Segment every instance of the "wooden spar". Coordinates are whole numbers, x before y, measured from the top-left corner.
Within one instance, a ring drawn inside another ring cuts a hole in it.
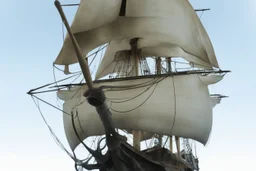
[[[195,9],[196,12],[201,11],[207,11],[211,9],[209,8],[205,9]]]
[[[156,62],[156,70],[158,75],[162,74],[161,73],[161,57],[157,57]]]
[[[171,61],[171,57],[166,57],[166,61],[167,71],[168,73],[172,72]]]
[[[172,72],[171,61],[171,57],[166,57],[166,62],[167,72],[170,73]],[[169,149],[172,153],[173,151],[173,143],[172,139],[173,141],[173,136],[170,136],[170,142],[169,146],[170,144],[170,149]]]
[[[139,61],[140,63],[139,57],[137,51],[137,43],[138,39],[136,38],[135,38],[130,41],[131,47],[131,60],[134,60],[135,67],[134,70],[134,76],[139,76]],[[133,147],[137,149],[138,150],[140,150],[140,144],[142,137],[142,131],[133,131]]]
[[[156,67],[157,75],[160,75],[161,73],[162,66],[161,65],[161,57],[157,57],[156,60]],[[157,137],[160,148],[162,145],[162,138],[163,136],[158,134],[158,137]]]
[[[169,148],[170,152],[174,153],[173,152],[173,136],[170,136],[170,145],[169,143],[170,147]]]
[[[140,150],[140,144],[142,136],[142,131],[133,131],[133,147],[138,150]]]
[[[86,81],[88,88],[91,89],[93,88],[92,80],[88,64],[86,60],[84,59],[81,51],[76,39],[72,33],[71,29],[64,13],[60,3],[58,0],[55,0],[55,5],[58,10],[59,13],[66,28],[72,42],[75,49],[75,50],[80,67],[82,71],[84,77]]]
[[[180,138],[177,136],[175,136],[176,145],[177,149],[177,153],[180,158]]]
[[[70,7],[74,6],[78,6],[81,4],[77,3],[75,4],[62,4],[61,6],[68,7],[72,6]],[[202,11],[207,11],[211,9],[209,8],[205,9],[193,9],[197,12]]]
[[[60,5],[63,6],[79,6],[79,4],[62,4],[64,5]]]

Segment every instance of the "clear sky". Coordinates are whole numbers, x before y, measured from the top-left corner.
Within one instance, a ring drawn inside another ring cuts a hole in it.
[[[52,64],[62,45],[61,23],[60,18],[53,4],[54,0],[0,0],[0,54],[1,92],[0,149],[0,170],[11,171],[68,171],[73,170],[73,161],[56,145],[30,97],[25,93],[30,89],[44,84],[53,81]],[[221,68],[232,70],[221,82],[211,88],[212,93],[219,93],[230,96],[214,109],[214,122],[210,141],[206,147],[200,146],[198,150],[201,171],[224,171],[228,170],[237,171],[254,169],[256,149],[256,128],[255,124],[256,118],[255,108],[256,104],[256,94],[255,90],[256,84],[255,68],[256,64],[255,56],[256,26],[256,0],[191,0],[192,5],[196,8],[211,8],[211,10],[204,13],[201,19],[212,41]],[[66,144],[61,118],[61,113],[48,107],[42,107],[48,120],[62,141]],[[68,8],[67,15],[72,17],[74,10],[73,6]],[[62,0],[66,3],[75,3],[79,0]],[[56,98],[51,101],[56,104]]]

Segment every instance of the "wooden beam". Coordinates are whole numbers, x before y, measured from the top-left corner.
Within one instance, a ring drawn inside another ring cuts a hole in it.
[[[162,66],[161,65],[162,60],[161,57],[157,57],[156,60],[156,67],[157,75],[160,75],[161,73]],[[162,138],[163,136],[158,134],[157,138],[158,140],[159,145],[161,148],[162,144]]]
[[[170,145],[169,143],[170,147],[169,149],[172,153],[173,151],[173,136],[170,136]]]
[[[207,11],[211,9],[209,8],[205,9],[195,9],[196,12],[201,11]]]
[[[79,64],[84,77],[86,81],[87,85],[89,89],[93,89],[93,84],[92,79],[89,68],[88,64],[86,60],[84,60],[83,55],[80,48],[78,43],[75,37],[72,32],[68,22],[61,5],[59,1],[57,0],[55,0],[55,5],[58,10],[59,13],[64,24],[66,28],[68,33],[71,40],[76,53]]]
[[[65,7],[66,6],[79,6],[79,4],[64,4],[60,5]]]
[[[162,69],[161,64],[161,57],[157,57],[156,60],[156,70],[158,75],[162,74],[161,73],[161,67]]]
[[[168,73],[172,72],[171,61],[171,57],[166,57],[166,63],[167,71]]]
[[[140,150],[140,144],[142,136],[142,131],[133,131],[133,147],[138,150]]]
[[[180,154],[180,138],[177,136],[175,136],[176,145],[177,149],[177,153],[179,157],[181,157]]]
[[[138,38],[133,38],[135,39],[131,39],[130,43],[131,47],[131,60],[134,60],[135,67],[134,70],[135,70],[134,72],[134,76],[139,76],[139,65],[140,61],[137,51],[137,46]],[[133,131],[133,147],[140,151],[140,144],[142,137],[142,131]]]
[[[75,4],[62,4],[61,6],[65,7],[74,6],[78,6],[81,4],[77,3]],[[207,11],[211,9],[209,8],[205,9],[195,9],[193,10],[197,12],[200,11]]]

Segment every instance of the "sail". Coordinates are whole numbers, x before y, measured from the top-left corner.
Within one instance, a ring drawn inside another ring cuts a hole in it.
[[[200,142],[206,145],[212,126],[212,103],[207,86],[223,79],[221,75],[210,76],[197,74],[184,75],[166,76],[167,75],[144,77],[134,77],[128,80],[126,79],[102,80],[94,83],[95,87],[103,86],[110,86],[121,87],[129,85],[127,89],[122,88],[118,89],[108,88],[104,90],[107,98],[106,102],[111,110],[114,126],[120,129],[124,129],[128,131],[139,130],[146,132],[152,132],[163,135],[175,135],[177,136],[191,138]],[[80,138],[84,139],[91,136],[104,134],[104,129],[101,121],[94,107],[88,104],[83,94],[87,89],[87,85],[74,87],[68,90],[59,90],[58,97],[64,101],[63,110],[68,113],[72,113],[76,114],[74,122]],[[64,125],[66,136],[71,148],[75,149],[80,142],[77,138],[71,121],[71,116],[64,113],[63,118]]]
[[[211,97],[213,107],[214,107],[221,102],[222,98],[227,98],[228,96],[221,95],[219,94],[212,94]]]
[[[180,47],[178,45],[166,43],[144,39],[139,39],[137,43],[137,47],[139,51],[138,54],[141,57],[150,57],[154,56],[167,57],[182,57],[188,61],[194,63],[192,64],[196,64],[200,68],[205,68],[210,69],[213,67],[206,62],[201,60],[195,56],[190,54],[186,52]],[[109,74],[114,73],[115,73],[115,69],[119,68],[118,65],[120,65],[120,62],[125,63],[122,65],[127,65],[128,62],[133,61],[130,57],[130,52],[131,48],[130,43],[131,39],[127,39],[123,40],[115,40],[111,41],[98,68],[95,79],[99,79]]]
[[[211,98],[213,107],[214,107],[218,104],[220,103],[221,99],[222,98],[212,97]]]
[[[221,102],[221,98],[218,96],[214,96],[210,95],[210,98],[212,102],[212,108],[213,108],[218,104]],[[151,138],[156,134],[154,133],[146,132],[142,132],[142,136],[141,141],[143,141],[147,140]]]
[[[161,2],[153,0],[128,0],[130,1],[112,0],[107,2],[103,0],[87,0],[81,2],[73,22],[71,28],[79,44],[84,55],[88,54],[90,51],[103,44],[116,40],[129,40],[135,38],[140,38],[139,43],[145,54],[151,55],[151,48],[158,48],[154,52],[168,56],[179,55],[191,61],[198,61],[195,63],[206,66],[218,67],[218,63],[210,40],[203,26],[193,8],[187,0],[162,0]],[[69,65],[77,62],[76,54],[69,36],[67,36],[60,52],[54,64],[65,65]],[[170,53],[169,47],[171,49],[175,49],[176,53]],[[111,54],[116,52],[116,50],[111,50]],[[162,53],[162,51],[167,51],[166,53]],[[104,6],[103,10],[100,8]],[[121,4],[125,2],[127,4]],[[120,47],[119,49],[124,49]]]

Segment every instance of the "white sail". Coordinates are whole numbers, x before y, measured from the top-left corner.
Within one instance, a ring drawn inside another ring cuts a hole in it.
[[[125,16],[119,16],[118,13],[120,11],[121,1],[113,0],[107,3],[103,0],[90,0],[86,1],[81,1],[80,5],[71,28],[76,37],[84,55],[99,46],[113,40],[122,40],[136,38],[144,39],[154,43],[158,42],[165,45],[166,49],[175,47],[181,56],[182,57],[193,58],[197,58],[197,64],[209,66],[218,67],[218,63],[216,59],[212,45],[206,32],[193,8],[187,0],[163,0],[160,2],[153,0],[132,0],[126,1]],[[67,36],[63,46],[54,64],[67,65],[77,62],[75,51],[69,37]],[[145,48],[151,48],[147,43],[141,46]],[[173,54],[168,53],[168,56],[177,55],[177,53]],[[95,5],[95,8],[90,9],[90,5]],[[102,11],[100,5],[105,6]],[[157,48],[163,48],[161,46]]]
[[[176,45],[172,44],[153,41],[146,39],[139,39],[137,45],[137,46],[139,50],[139,56],[142,57],[162,56],[163,57],[182,57],[188,61],[193,62],[191,63],[200,65],[199,68],[205,68],[210,69],[213,67],[206,62],[201,60],[197,57],[193,55],[187,53],[180,47]],[[124,40],[114,40],[110,42],[99,67],[98,68],[96,75],[96,79],[102,78],[103,77],[109,74],[114,73],[120,60],[122,60],[122,62],[132,61],[129,56],[131,48],[130,43],[130,39],[126,39]]]
[[[225,96],[218,94],[212,94],[211,97],[213,107],[214,107],[221,102],[222,98],[225,98],[229,96]]]
[[[156,78],[145,78],[141,77],[130,80],[119,80],[103,81],[93,84],[97,87],[103,85],[119,86],[134,85],[140,85],[135,88],[124,90],[125,89],[116,90],[106,89],[105,92],[107,99],[106,101],[109,106],[112,113],[113,121],[116,128],[124,129],[128,131],[137,130],[148,132],[152,132],[163,135],[175,135],[194,139],[204,144],[207,142],[212,126],[212,104],[207,85],[211,83],[216,83],[223,77],[219,75],[209,77],[196,74],[190,74],[192,75],[163,76]],[[91,136],[104,134],[104,129],[101,121],[94,107],[87,103],[83,95],[84,91],[87,90],[87,85],[75,87],[70,90],[62,90],[58,92],[58,97],[65,101],[63,108],[65,112],[69,113],[73,112],[79,114],[75,119],[75,125],[81,139]],[[71,117],[64,113],[63,116],[66,136],[71,148],[75,149],[80,142],[76,137],[71,122]],[[157,79],[160,82],[156,83]]]
[[[218,104],[220,103],[221,99],[216,97],[211,97],[212,103],[213,108],[214,107]]]
[[[116,20],[119,15],[119,13],[121,5],[122,0],[107,0],[109,1],[101,0],[81,0],[79,7],[74,18],[73,22],[71,26],[73,33],[78,33],[83,32],[94,29],[100,27],[105,24],[107,24]]]
[[[218,104],[220,104],[221,100],[222,99],[218,96],[210,96],[210,98],[212,102],[212,108],[213,108]],[[154,135],[154,133],[147,132],[143,132],[142,135],[141,141],[144,141],[149,139],[153,137]]]

